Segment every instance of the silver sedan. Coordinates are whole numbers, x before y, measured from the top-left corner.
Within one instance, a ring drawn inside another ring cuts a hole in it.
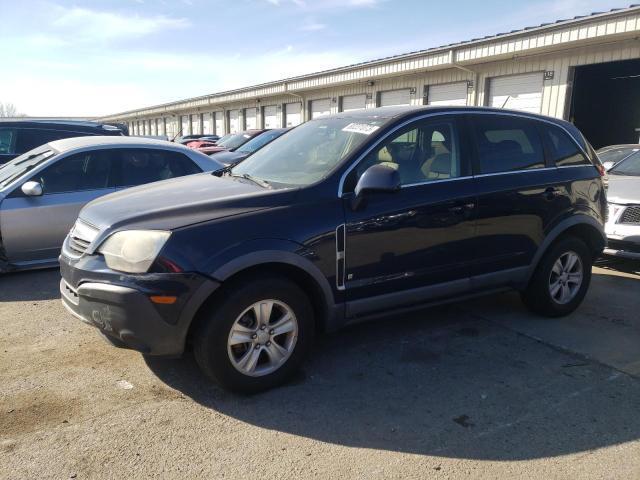
[[[41,146],[16,158],[0,167],[0,272],[45,267],[56,265],[62,243],[84,205],[95,198],[129,187],[186,175],[217,170],[224,167],[213,158],[183,146],[165,141],[127,137],[79,137],[55,141]]]

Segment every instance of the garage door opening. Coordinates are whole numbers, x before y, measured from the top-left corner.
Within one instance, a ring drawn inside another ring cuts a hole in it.
[[[570,120],[580,129],[595,148],[616,144],[637,143],[640,132],[635,130],[640,128],[640,60],[630,60],[576,67],[574,71],[574,77],[570,116]]]

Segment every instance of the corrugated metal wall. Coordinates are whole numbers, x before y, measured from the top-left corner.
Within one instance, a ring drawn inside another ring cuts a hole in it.
[[[149,120],[165,119],[167,136],[177,131],[177,119],[201,114],[210,115],[214,113],[220,118],[225,118],[227,111],[272,106],[277,107],[277,125],[283,125],[283,104],[299,102],[302,106],[302,120],[309,120],[311,101],[330,98],[331,113],[338,113],[341,96],[363,94],[367,95],[366,108],[375,108],[378,92],[411,88],[411,105],[423,105],[428,86],[460,82],[469,82],[467,105],[486,105],[488,88],[491,78],[534,72],[554,74],[543,82],[541,113],[561,118],[565,115],[570,90],[568,84],[571,67],[629,59],[640,59],[640,41],[629,34],[640,31],[640,13],[635,9],[632,14],[619,18],[599,17],[589,24],[569,26],[552,32],[537,31],[515,38],[497,39],[487,43],[443,52],[425,53],[412,58],[386,61],[338,72],[314,75],[298,80],[219,95],[188,100],[172,106],[156,107],[129,116],[109,117],[110,120],[130,122],[131,133],[140,135],[149,130]],[[228,122],[216,122],[215,134],[227,133]],[[257,115],[257,128],[263,127],[263,115]],[[224,132],[217,128],[224,124]],[[477,60],[487,57],[486,61]]]

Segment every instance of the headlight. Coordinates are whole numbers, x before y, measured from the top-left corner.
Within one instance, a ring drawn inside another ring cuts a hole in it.
[[[108,267],[112,269],[129,273],[142,273],[147,272],[151,265],[170,236],[170,232],[162,231],[128,230],[130,231],[120,231],[108,237],[99,248],[98,252],[102,254]]]

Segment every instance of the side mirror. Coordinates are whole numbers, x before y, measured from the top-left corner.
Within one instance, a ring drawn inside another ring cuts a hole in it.
[[[383,192],[392,193],[400,190],[401,186],[400,177],[397,168],[388,164],[381,163],[372,166],[367,169],[360,178],[355,188],[352,206],[354,210],[360,209],[366,194],[374,192]]]
[[[22,185],[21,189],[24,194],[31,197],[35,197],[43,195],[43,190],[42,185],[38,182],[32,181],[28,181]]]

